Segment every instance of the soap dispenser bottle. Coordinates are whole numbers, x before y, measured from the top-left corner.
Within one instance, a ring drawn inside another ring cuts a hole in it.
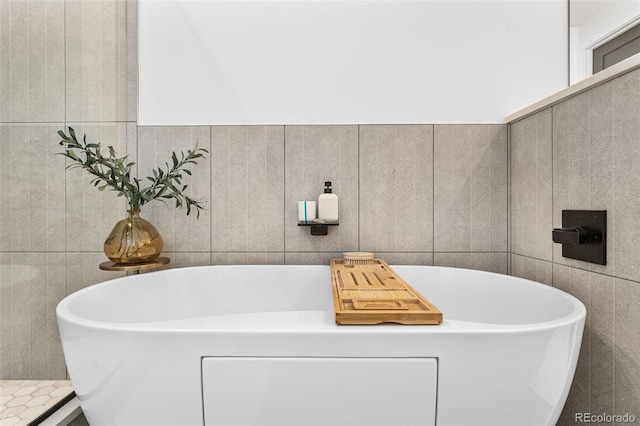
[[[328,180],[325,185],[324,193],[318,197],[318,218],[325,221],[336,222],[338,221],[338,196],[332,193],[331,187],[332,183]]]

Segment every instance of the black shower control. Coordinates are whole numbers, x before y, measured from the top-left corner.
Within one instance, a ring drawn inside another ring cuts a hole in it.
[[[589,237],[587,231],[581,226],[574,226],[576,227],[562,228],[558,228],[554,229],[552,234],[553,240],[556,244],[557,243],[576,245],[584,244],[589,242]]]
[[[554,228],[552,234],[553,242],[562,244],[562,256],[597,264],[606,264],[606,211],[602,210],[562,210],[562,228]]]

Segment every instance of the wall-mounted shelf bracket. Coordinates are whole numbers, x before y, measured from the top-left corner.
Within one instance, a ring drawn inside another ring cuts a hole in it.
[[[300,221],[297,226],[306,226],[310,227],[310,235],[328,235],[328,226],[337,226],[340,224],[337,222],[330,222],[328,221],[323,223],[317,222],[308,222]]]

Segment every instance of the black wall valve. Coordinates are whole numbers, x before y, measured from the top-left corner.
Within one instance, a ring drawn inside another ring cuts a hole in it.
[[[587,244],[590,240],[589,236],[586,229],[581,226],[573,226],[575,227],[561,228],[557,228],[553,230],[552,237],[554,242],[557,243],[574,245]]]
[[[562,210],[562,228],[557,228],[553,229],[552,236],[553,242],[562,244],[562,256],[566,257],[598,264],[606,265],[606,211],[570,210]]]

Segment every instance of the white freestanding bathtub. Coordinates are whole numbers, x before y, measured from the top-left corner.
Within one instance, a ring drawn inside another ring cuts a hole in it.
[[[56,309],[69,374],[85,415],[92,426],[135,425],[308,425],[473,426],[555,425],[566,399],[576,366],[585,318],[585,308],[577,299],[552,287],[514,277],[477,271],[439,267],[395,266],[396,272],[444,312],[444,323],[438,326],[413,325],[337,326],[334,320],[329,266],[213,266],[170,270],[121,278],[88,287],[65,298]]]

